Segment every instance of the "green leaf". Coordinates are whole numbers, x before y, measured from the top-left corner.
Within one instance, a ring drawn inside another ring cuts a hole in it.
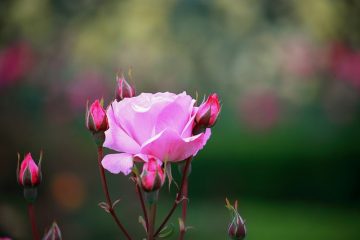
[[[171,236],[174,232],[174,226],[175,225],[171,224],[166,226],[160,231],[159,236],[159,238],[167,238]]]

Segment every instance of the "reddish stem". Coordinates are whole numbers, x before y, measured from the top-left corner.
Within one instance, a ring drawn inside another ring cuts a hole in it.
[[[182,201],[182,219],[184,226],[184,228],[182,229],[180,229],[180,235],[179,240],[183,240],[185,235],[186,229],[186,223],[187,207],[188,203],[187,199],[183,200],[185,201]],[[186,177],[184,182],[183,193],[184,198],[188,198],[188,177]]]
[[[168,214],[165,218],[160,226],[155,233],[154,236],[155,237],[157,236],[166,224],[176,209],[176,208],[180,202],[182,200],[185,183],[185,179],[187,178],[187,174],[192,158],[188,158],[186,161],[184,169],[182,174],[182,178],[179,192],[178,193],[174,203]],[[186,198],[185,201],[187,201]]]
[[[108,210],[111,215],[118,226],[124,234],[128,240],[131,240],[131,238],[129,234],[118,218],[115,211],[114,212],[113,206],[108,189],[108,187],[104,169],[101,164],[101,161],[103,157],[103,150],[102,146],[99,146],[98,149],[98,162],[99,170],[101,178],[102,186],[106,199],[107,204],[108,206]]]
[[[155,238],[154,233],[153,235],[155,226],[156,214],[157,205],[158,204],[154,203],[150,205],[150,218],[148,232],[148,238],[146,239],[150,240],[154,240]]]
[[[138,177],[134,174],[133,176],[135,177],[136,191],[141,204],[141,206],[144,216],[146,227],[147,232],[149,228],[149,221],[145,204],[142,191],[141,192],[140,183]]]
[[[28,206],[28,212],[31,225],[33,238],[35,240],[39,240],[40,238],[39,239],[39,234],[37,228],[36,222],[35,213],[34,207],[32,203],[29,203]]]

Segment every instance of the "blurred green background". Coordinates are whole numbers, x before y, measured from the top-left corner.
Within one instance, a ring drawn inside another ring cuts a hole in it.
[[[44,178],[36,208],[41,229],[48,227],[55,218],[63,232],[64,239],[124,239],[115,225],[97,204],[103,200],[96,161],[96,148],[84,126],[84,107],[87,99],[93,100],[103,96],[107,104],[113,99],[116,73],[132,67],[137,92],[186,91],[194,97],[217,92],[222,100],[222,113],[209,142],[194,160],[190,183],[190,197],[188,225],[195,227],[187,232],[187,239],[225,239],[229,218],[224,199],[239,200],[240,213],[246,220],[249,240],[275,239],[354,240],[360,239],[360,49],[360,0],[273,0],[171,1],[31,0],[2,0],[0,4],[0,155],[0,236],[10,236],[14,239],[30,239],[30,230],[21,188],[17,185],[15,173],[18,151],[22,154],[30,152],[36,160],[40,149],[44,150],[43,172]],[[135,196],[133,183],[125,176],[108,174],[113,198],[121,198],[117,213],[137,239],[141,239],[142,229],[137,221],[140,207]],[[172,204],[175,193],[173,186],[170,193],[165,187],[161,197],[158,224]],[[177,228],[177,214],[171,220]]]

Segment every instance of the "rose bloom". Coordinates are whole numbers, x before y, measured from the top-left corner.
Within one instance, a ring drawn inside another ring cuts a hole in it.
[[[119,102],[115,101],[108,107],[107,112],[109,128],[105,133],[106,138],[103,146],[121,153],[106,155],[102,161],[103,167],[113,173],[117,173],[121,172],[127,175],[131,172],[134,160],[147,162],[149,157],[153,157],[161,161],[178,162],[195,155],[205,145],[211,134],[209,127],[205,132],[193,136],[192,133],[194,125],[194,121],[198,108],[194,106],[195,100],[184,92],[177,95],[169,92],[152,94],[150,93],[143,93],[138,96],[130,98],[126,98]]]

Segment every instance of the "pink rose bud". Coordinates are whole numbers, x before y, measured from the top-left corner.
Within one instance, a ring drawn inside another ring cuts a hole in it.
[[[53,223],[51,227],[45,234],[42,240],[61,240],[62,238],[60,229],[57,224],[58,223],[54,222]]]
[[[102,105],[99,100],[95,100],[91,105],[89,109],[87,105],[86,114],[86,127],[91,131],[94,133],[106,131],[109,127],[107,116],[105,110],[104,110]]]
[[[130,98],[135,96],[135,89],[126,81],[124,76],[122,74],[122,76],[117,78],[117,87],[115,93],[115,97],[118,102],[124,99],[125,98]]]
[[[220,105],[217,94],[215,93],[209,96],[207,100],[200,105],[198,111],[196,115],[195,120],[198,126],[204,127],[207,128],[214,126],[220,112]]]
[[[160,189],[163,185],[165,181],[165,174],[163,169],[160,164],[159,164],[155,158],[149,158],[148,162],[144,163],[143,170],[140,177],[143,190],[147,192],[151,192]]]
[[[20,157],[18,154],[18,166],[17,175],[19,184],[24,187],[28,188],[32,188],[38,186],[41,182],[42,175],[41,174],[41,156],[38,165],[39,165],[38,167],[32,158],[32,157],[30,153],[28,153],[25,157],[20,166],[19,167]]]
[[[235,201],[235,204],[233,205],[232,206],[226,197],[226,209],[227,207],[229,211],[232,216],[232,220],[228,228],[228,234],[231,239],[236,240],[241,240],[245,238],[246,234],[246,229],[244,220],[243,220],[238,211],[238,201]]]
[[[234,217],[232,221],[229,226],[228,230],[228,234],[232,240],[241,240],[245,238],[246,234],[246,229],[245,224],[243,220],[239,214],[237,212]]]

